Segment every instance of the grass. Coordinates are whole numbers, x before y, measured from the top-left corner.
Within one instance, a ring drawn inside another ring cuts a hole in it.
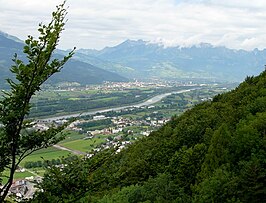
[[[90,94],[93,95],[93,94],[102,93],[113,93],[118,91],[114,90],[116,91],[109,91],[91,90],[83,90],[65,91],[61,91],[45,90],[47,91],[42,91],[37,94],[37,96],[34,96],[33,100],[38,98],[40,100],[44,99],[55,100],[66,98],[71,100],[71,99],[75,100],[76,99],[81,99],[82,96],[86,96]]]
[[[109,97],[107,98],[103,98],[93,100],[96,102],[105,102],[113,100],[117,100],[120,98],[118,97]]]
[[[27,157],[21,162],[20,166],[24,167],[24,165],[25,163],[30,161],[34,162],[44,159],[44,160],[48,160],[57,159],[62,157],[66,157],[71,154],[70,152],[57,149],[53,147],[49,147],[49,148],[39,150],[35,152]],[[34,176],[36,176],[35,175],[27,171],[23,172],[16,172],[14,178],[15,179],[23,179],[27,177]],[[43,168],[32,168],[30,170],[38,174],[38,175],[43,176],[45,172],[45,169]],[[6,183],[7,179],[5,176],[3,179],[3,184]],[[3,175],[8,175],[8,171],[4,171]]]
[[[132,118],[134,120],[138,118],[140,118],[146,115],[151,113],[151,110],[147,110],[146,108],[146,110],[142,112],[132,113],[127,114],[123,115],[123,117],[128,118]]]
[[[84,130],[91,131],[97,130],[101,130],[107,127],[109,127],[109,125],[97,125],[99,126],[87,127],[89,128],[84,128]]]
[[[88,152],[90,151],[98,145],[104,142],[105,141],[104,139],[99,137],[96,137],[92,139],[82,140],[74,140],[60,144],[63,146],[67,148],[77,150],[83,152]]]
[[[15,172],[14,176],[14,180],[21,179],[26,179],[24,178],[34,176],[33,174],[27,171],[24,172]],[[6,183],[8,179],[5,177],[3,177],[3,184],[4,184]],[[4,176],[8,176],[9,172],[8,174],[8,171],[4,171],[3,174]]]
[[[33,174],[27,171],[23,172],[16,172],[15,175],[14,179],[23,179],[27,177],[34,176]]]
[[[45,168],[43,167],[40,167],[36,168],[32,168],[28,170],[32,171],[40,176],[42,176],[43,177],[45,172]]]
[[[69,141],[79,140],[84,138],[87,136],[84,134],[79,134],[81,133],[74,131],[68,130],[66,131],[67,135],[65,139],[59,143],[61,145],[62,143],[71,142]]]
[[[57,149],[53,147],[49,147],[49,148],[39,150],[35,152],[27,157],[21,162],[21,166],[24,166],[25,162],[30,161],[35,162],[43,159],[45,160],[49,160],[56,159],[62,157],[66,157],[71,154],[70,152]]]

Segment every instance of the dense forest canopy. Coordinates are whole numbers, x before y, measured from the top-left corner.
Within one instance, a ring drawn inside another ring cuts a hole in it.
[[[120,153],[116,153],[116,149],[104,150],[95,154],[92,158],[86,159],[75,158],[64,162],[68,165],[61,169],[54,167],[50,168],[40,186],[43,190],[37,194],[32,202],[97,202],[101,203],[128,202],[132,203],[139,202],[221,202],[266,202],[266,150],[266,70],[256,77],[249,77],[233,91],[215,96],[212,101],[203,102],[178,117],[174,117],[165,125],[157,131],[151,133],[151,135],[136,142]]]

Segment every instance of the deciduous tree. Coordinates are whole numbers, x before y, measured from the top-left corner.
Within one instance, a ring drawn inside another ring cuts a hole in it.
[[[13,181],[15,170],[24,158],[35,151],[52,145],[63,139],[63,135],[60,133],[64,127],[64,126],[57,127],[53,126],[47,131],[39,131],[32,128],[32,122],[26,118],[30,111],[31,106],[30,103],[32,96],[41,89],[41,85],[50,77],[55,73],[60,71],[64,64],[71,58],[74,53],[74,49],[66,56],[61,59],[55,59],[52,57],[55,49],[58,44],[61,32],[63,31],[66,20],[65,19],[67,13],[64,2],[57,7],[56,11],[52,13],[52,20],[48,25],[40,24],[38,29],[39,35],[38,40],[29,35],[26,41],[25,40],[24,52],[27,56],[27,63],[21,60],[15,55],[13,60],[14,64],[11,68],[11,72],[15,74],[15,79],[6,79],[10,86],[10,90],[8,92],[4,92],[4,95],[0,102],[0,122],[2,126],[0,130],[0,175],[7,170],[9,174],[7,177],[7,182],[0,188],[0,202],[3,202],[7,195]],[[2,181],[0,178],[0,184]]]

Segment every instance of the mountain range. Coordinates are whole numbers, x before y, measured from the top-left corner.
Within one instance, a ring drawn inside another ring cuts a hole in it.
[[[126,40],[125,42],[113,47],[107,47],[99,51],[95,50],[83,49],[78,50],[76,56],[81,60],[90,62],[92,64],[99,64],[99,61],[104,62],[112,63],[113,66],[101,66],[101,67],[111,71],[119,73],[125,77],[145,79],[146,78],[175,79],[197,79],[203,78],[212,80],[241,81],[248,75],[256,75],[262,71],[266,60],[266,49],[262,50],[255,49],[252,51],[230,49],[222,46],[215,47],[210,44],[204,43],[190,47],[182,47],[178,46],[174,47],[166,47],[161,44],[151,43],[141,40]]]
[[[263,70],[266,59],[266,49],[262,50],[255,49],[251,51],[230,49],[222,46],[217,47],[207,43],[203,43],[189,47],[167,47],[158,43],[152,43],[141,40],[127,40],[122,43],[113,47],[107,47],[101,50],[89,49],[79,49],[72,58],[65,66],[60,73],[52,77],[48,82],[52,83],[67,82],[77,82],[83,85],[90,84],[101,83],[105,81],[126,81],[135,79],[146,80],[156,79],[171,80],[193,80],[224,81],[237,82],[242,80],[249,75],[256,75]],[[20,39],[2,32],[0,32],[0,87],[5,86],[5,78],[12,77],[9,69],[14,53],[17,53],[20,58],[27,60],[22,52],[24,44]],[[61,57],[69,52],[64,50],[56,50],[56,57]]]
[[[128,79],[115,73],[102,69],[88,63],[83,62],[73,58],[69,60],[61,71],[60,74],[56,74],[50,78],[46,83],[55,84],[62,82],[74,82],[78,83],[82,85],[91,84],[103,83],[105,81],[116,81],[120,82],[124,81],[128,81]],[[1,52],[0,59],[0,88],[6,88],[7,84],[5,80],[7,78],[12,78],[13,76],[11,72],[9,71],[9,67],[13,64],[12,59],[15,53],[19,56],[17,57],[26,62],[26,57],[23,53],[24,42],[15,37],[2,32],[0,32],[0,54]],[[58,50],[54,57],[61,58],[64,56]]]

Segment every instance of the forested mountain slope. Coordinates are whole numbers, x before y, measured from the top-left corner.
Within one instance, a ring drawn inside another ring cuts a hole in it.
[[[54,167],[49,170],[41,186],[44,191],[37,195],[33,202],[88,202],[111,203],[156,202],[160,203],[169,202],[266,202],[266,118],[266,70],[256,77],[249,77],[233,91],[214,97],[213,101],[201,103],[179,117],[175,117],[159,130],[131,145],[120,153],[116,153],[115,149],[101,152],[89,159],[83,160],[77,158],[67,163],[67,167],[60,169]]]

